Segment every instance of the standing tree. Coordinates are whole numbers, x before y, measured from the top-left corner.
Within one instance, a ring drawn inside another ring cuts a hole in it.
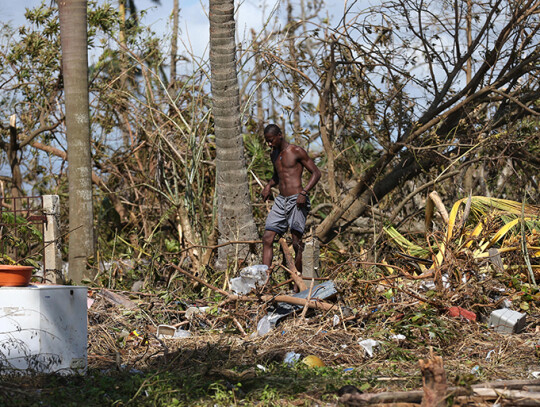
[[[214,121],[217,151],[216,152],[216,183],[218,214],[219,242],[221,243],[233,240],[251,240],[257,237],[257,232],[253,217],[244,154],[244,149],[240,121],[240,103],[236,61],[234,6],[234,0],[211,0],[209,9],[210,31],[210,58]],[[222,246],[218,252],[217,267],[224,267],[227,263],[227,259],[233,256],[246,256],[248,246],[242,246]]]
[[[79,283],[85,278],[90,277],[86,265],[88,257],[94,254],[93,207],[92,196],[92,166],[89,115],[87,38],[87,0],[62,0],[58,2],[60,19],[62,61],[65,95],[66,124],[69,164],[68,171],[69,193],[69,276],[74,282]]]

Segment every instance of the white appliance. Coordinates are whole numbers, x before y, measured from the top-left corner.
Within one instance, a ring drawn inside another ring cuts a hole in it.
[[[69,286],[32,285],[27,287],[0,287],[0,374],[17,372],[24,373],[54,373],[64,374],[85,373],[87,366],[87,287]]]

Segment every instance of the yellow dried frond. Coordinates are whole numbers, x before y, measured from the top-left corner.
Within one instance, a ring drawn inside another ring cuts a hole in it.
[[[479,236],[484,227],[484,226],[482,222],[479,222],[470,234],[469,236],[471,239],[466,243],[465,247],[468,248],[470,247],[474,240],[472,238]]]
[[[540,215],[540,207],[535,205],[523,205],[519,202],[503,199],[493,198],[481,196],[470,196],[471,213],[474,220],[479,221],[485,217],[489,213],[495,214],[501,216],[508,215],[521,216],[522,212],[530,220],[539,219]],[[455,202],[450,213],[447,234],[447,242],[453,237],[454,228],[461,205],[467,202],[469,198],[464,198]]]
[[[461,204],[467,200],[469,198],[463,198],[454,203],[454,204],[449,215],[448,229],[447,232],[447,241],[449,241],[450,240],[452,236],[453,230]]]

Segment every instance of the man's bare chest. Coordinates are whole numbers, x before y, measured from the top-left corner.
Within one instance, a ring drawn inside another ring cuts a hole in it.
[[[278,173],[295,169],[299,164],[295,155],[286,151],[277,156],[274,164],[276,169]]]

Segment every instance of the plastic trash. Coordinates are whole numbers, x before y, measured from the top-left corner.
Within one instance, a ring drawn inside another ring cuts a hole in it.
[[[379,342],[375,340],[371,339],[365,339],[367,340],[363,340],[359,341],[359,345],[363,347],[369,357],[373,357],[373,349],[379,345]]]
[[[512,301],[509,299],[504,299],[501,303],[501,308],[512,308]]]
[[[310,367],[324,367],[325,365],[323,361],[317,356],[313,355],[309,355],[302,359],[302,363],[303,363]]]
[[[333,318],[333,327],[337,326],[340,322],[340,317],[338,315],[334,315]]]
[[[302,355],[292,351],[288,352],[287,352],[284,358],[284,363],[290,366],[291,366],[298,362],[302,356]]]
[[[185,316],[186,319],[191,320],[193,316],[198,314],[202,314],[206,312],[211,308],[207,306],[205,307],[190,307],[186,309]]]
[[[391,339],[398,341],[402,341],[406,339],[406,336],[402,334],[393,334],[395,335],[391,335],[390,338]]]
[[[239,273],[239,277],[232,278],[230,281],[230,285],[231,289],[235,294],[240,295],[248,294],[251,290],[255,289],[264,285],[267,279],[267,274],[268,266],[264,265],[254,265],[241,269]]]
[[[175,338],[187,338],[192,336],[190,331],[185,330],[181,329],[176,329],[176,330],[173,336]]]
[[[267,315],[264,316],[264,317],[260,319],[257,325],[257,333],[259,336],[263,336],[267,334],[271,329],[271,325]]]
[[[177,328],[173,326],[161,324],[157,328],[157,337],[160,338],[186,338],[191,336],[191,332],[180,328]]]
[[[506,333],[518,333],[525,327],[526,323],[526,314],[515,311],[505,308],[493,311],[490,316],[488,326],[492,328],[497,332]]]
[[[176,328],[172,326],[168,325],[160,324],[162,325],[158,325],[157,330],[157,336],[158,338],[167,337],[171,337],[175,334]]]

